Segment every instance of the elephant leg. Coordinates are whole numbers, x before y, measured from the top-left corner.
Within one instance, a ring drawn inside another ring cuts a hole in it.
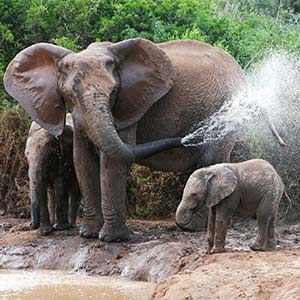
[[[41,185],[40,196],[40,216],[41,220],[40,229],[40,233],[43,235],[47,235],[53,231],[53,228],[51,223],[49,214],[48,207],[47,190],[46,183],[42,183]]]
[[[103,218],[101,208],[100,178],[100,166],[99,157],[96,152],[94,147],[88,140],[82,132],[76,132],[76,127],[75,126],[74,145],[74,164],[77,178],[83,198],[83,223],[80,229],[80,235],[87,238],[96,238],[103,224]]]
[[[127,162],[113,160],[104,154],[101,154],[101,181],[102,203],[102,209],[104,217],[104,225],[99,234],[99,239],[107,242],[116,241],[121,241],[129,239],[130,232],[126,224],[126,218],[125,214],[126,208],[126,183],[130,166]],[[137,125],[133,125],[132,127],[124,131],[118,132],[123,141],[132,144],[136,144]]]
[[[214,246],[211,252],[212,253],[218,253],[225,252],[225,242],[228,224],[229,219],[230,218],[225,215],[221,213],[217,210],[216,214],[215,223],[215,229],[214,242]]]
[[[47,235],[53,231],[53,228],[50,219],[48,208],[47,188],[47,184],[43,182],[41,185],[41,189],[40,208],[40,214],[41,220],[40,229],[40,233],[43,235]]]
[[[38,186],[42,183],[39,183],[40,179],[36,178],[33,178],[33,177],[29,175],[30,179],[30,189],[31,209],[31,223],[30,225],[32,229],[38,229],[40,226],[41,221],[40,214],[41,216],[40,207],[41,192],[41,188]]]
[[[81,198],[81,193],[78,185],[76,184],[78,183],[73,183],[75,184],[75,188],[70,194],[69,213],[69,222],[72,228],[76,226],[76,220],[80,204]]]
[[[56,177],[54,186],[55,186],[56,211],[56,222],[53,227],[55,228],[53,229],[59,230],[70,229],[70,225],[68,221],[68,216],[69,202],[67,190],[65,186],[65,182],[63,181],[63,177],[60,171],[60,175]]]
[[[258,235],[255,242],[250,246],[251,249],[255,251],[261,251],[268,250],[266,244],[267,246],[267,237],[268,233],[269,221],[265,219],[257,218],[258,222]]]
[[[207,252],[208,254],[212,252],[211,251],[214,245],[215,226],[215,219],[216,215],[215,207],[213,207],[209,209],[208,216],[208,223],[207,234],[208,248]]]
[[[272,217],[270,220],[269,224],[268,229],[267,246],[266,244],[267,249],[272,250],[276,250],[276,246],[275,231],[275,217]]]
[[[101,156],[101,180],[102,202],[102,209],[104,217],[104,225],[99,234],[99,239],[107,242],[127,240],[130,233],[128,227],[126,226],[125,209],[126,187],[126,183],[128,171],[128,164],[122,161],[112,160],[103,153]]]
[[[238,207],[240,202],[240,189],[235,189],[233,193],[225,199],[222,200],[215,208],[216,210],[215,225],[214,246],[211,252],[216,253],[225,252],[225,241],[228,227],[232,218]]]
[[[250,247],[252,250],[257,251],[262,251],[269,250],[267,245],[268,243],[268,234],[270,222],[272,218],[272,211],[270,211],[270,208],[268,204],[269,201],[261,201],[261,202],[258,207],[257,212],[258,232],[258,234],[256,240]]]
[[[55,193],[54,186],[49,184],[48,187],[47,196],[48,194],[48,207],[50,222],[52,225],[55,224],[56,220],[56,208]]]
[[[32,216],[32,220],[31,227],[34,229],[40,228],[40,232],[42,235],[46,235],[53,231],[49,216],[48,206],[47,189],[47,180],[45,176],[46,172],[42,168],[43,164],[38,162],[37,163],[38,167],[29,167],[30,188],[31,208]]]

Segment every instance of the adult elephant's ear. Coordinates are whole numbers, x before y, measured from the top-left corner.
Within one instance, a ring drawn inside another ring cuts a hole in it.
[[[147,40],[141,39],[130,39],[108,46],[108,48],[116,57],[119,60],[121,85],[119,91],[118,96],[113,109],[113,113],[116,123],[118,129],[126,128],[136,122],[148,111],[150,107],[170,90],[173,85],[175,77],[175,70],[169,58],[166,53],[153,43]]]
[[[43,43],[38,43],[27,48],[18,53],[14,59],[10,63],[4,75],[4,87],[11,96],[18,100],[30,116],[41,126],[54,135],[60,135],[63,131],[65,119],[65,105],[63,99],[58,90],[57,81],[58,68],[57,67],[57,61],[72,51],[51,44]]]
[[[221,164],[222,165],[213,166],[212,172],[215,175],[211,177],[207,184],[207,193],[205,205],[210,208],[216,205],[221,201],[232,193],[235,189],[237,185],[237,178],[233,170]]]

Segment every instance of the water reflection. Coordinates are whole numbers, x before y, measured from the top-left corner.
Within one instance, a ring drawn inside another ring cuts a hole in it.
[[[70,300],[85,300],[89,299],[98,300],[142,300],[150,299],[154,288],[154,284],[143,282],[136,282],[114,277],[90,276],[81,275],[58,271],[12,271],[0,270],[0,299],[11,300]]]

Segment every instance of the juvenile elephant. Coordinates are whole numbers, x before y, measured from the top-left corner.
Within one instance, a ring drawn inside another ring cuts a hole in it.
[[[65,128],[61,136],[55,137],[47,131],[39,126],[36,122],[32,122],[29,133],[26,145],[25,153],[29,166],[30,192],[31,203],[32,229],[40,228],[41,235],[47,235],[54,229],[67,229],[75,225],[77,213],[81,198],[81,195],[75,173],[73,162],[73,125],[72,116],[68,114]]]
[[[258,235],[256,241],[250,248],[254,250],[271,250],[276,248],[276,242],[274,236],[274,225],[278,207],[285,189],[282,180],[273,167],[266,161],[259,159],[255,159],[239,163],[228,163],[218,164],[197,170],[189,177],[184,190],[182,200],[176,211],[176,222],[182,229],[193,230],[198,216],[197,212],[203,203],[209,208],[208,229],[208,253],[224,252],[225,239],[228,224],[231,217],[238,216],[246,218],[256,218],[258,222]]]
[[[167,171],[184,171],[228,160],[235,141],[234,137],[230,135],[219,141],[196,148],[181,148],[181,137],[185,136],[193,126],[211,115],[221,107],[225,100],[231,97],[238,87],[243,77],[240,67],[232,57],[222,50],[197,41],[185,40],[156,44],[144,39],[129,39],[117,43],[103,42],[93,43],[78,54],[64,48],[46,43],[38,43],[23,50],[14,58],[8,67],[4,76],[4,85],[7,91],[22,104],[25,109],[37,123],[54,135],[60,135],[64,127],[65,106],[71,111],[74,121],[74,158],[76,171],[84,198],[84,222],[79,233],[85,237],[98,237],[104,241],[124,240],[129,237],[129,231],[126,225],[125,212],[126,180],[129,166],[135,160],[156,170]]]

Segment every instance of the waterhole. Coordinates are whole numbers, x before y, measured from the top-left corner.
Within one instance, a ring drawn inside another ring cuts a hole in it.
[[[151,283],[131,281],[116,277],[88,276],[77,274],[73,274],[61,271],[22,271],[0,270],[0,299],[11,300],[86,300],[90,299],[97,300],[145,300],[150,298],[155,285]]]

